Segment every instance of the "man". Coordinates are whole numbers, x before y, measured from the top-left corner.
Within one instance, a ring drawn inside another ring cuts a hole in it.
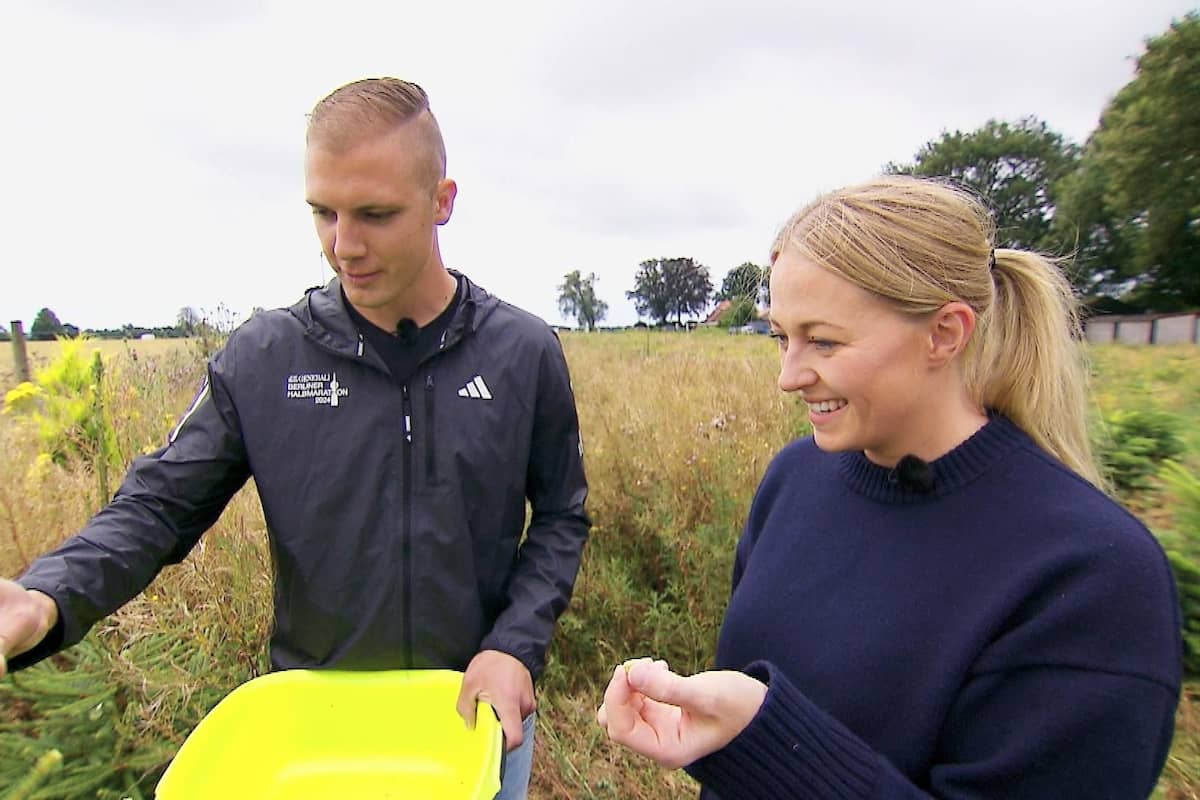
[[[423,89],[404,80],[380,79],[349,83],[318,103],[309,119],[305,170],[307,198],[334,279],[289,308],[258,314],[238,329],[211,362],[201,390],[162,450],[135,462],[114,501],[60,548],[36,561],[18,582],[0,581],[0,652],[17,669],[79,641],[92,624],[143,590],[164,565],[180,561],[252,474],[267,520],[276,579],[271,657],[273,668],[455,668],[465,672],[457,710],[472,725],[477,698],[495,706],[509,747],[501,797],[524,797],[529,777],[535,702],[532,681],[542,669],[555,621],[568,603],[589,526],[577,415],[564,357],[553,331],[541,321],[495,298],[442,263],[436,229],[451,218],[457,185],[446,177],[443,140]],[[527,498],[533,515],[522,544]]]

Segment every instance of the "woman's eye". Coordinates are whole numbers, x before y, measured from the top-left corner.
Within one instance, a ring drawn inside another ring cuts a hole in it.
[[[788,340],[786,335],[781,333],[773,332],[769,336],[776,341],[780,349],[786,350]]]
[[[819,350],[829,350],[834,348],[838,343],[828,339],[810,338],[809,343]]]

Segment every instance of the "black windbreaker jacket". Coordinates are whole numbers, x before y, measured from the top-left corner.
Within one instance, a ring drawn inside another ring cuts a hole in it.
[[[436,353],[425,361],[401,390],[349,319],[337,279],[288,308],[257,314],[238,329],[210,363],[206,382],[163,449],[135,461],[113,502],[61,547],[36,561],[19,581],[56,599],[61,623],[43,645],[12,662],[21,667],[79,641],[93,624],[143,590],[163,566],[182,560],[250,476],[254,477],[268,528],[275,575],[271,660],[275,669],[334,666],[351,669],[442,667],[462,670],[480,649],[498,649],[520,659],[537,677],[557,618],[569,600],[589,527],[578,420],[564,355],[555,334],[543,321],[491,296],[465,279],[462,301]],[[533,513],[523,543],[527,498]]]

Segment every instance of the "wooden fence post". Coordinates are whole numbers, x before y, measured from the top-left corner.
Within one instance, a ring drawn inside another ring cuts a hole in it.
[[[18,382],[25,382],[30,380],[30,374],[25,342],[25,338],[21,320],[15,320],[10,323],[16,375]]]

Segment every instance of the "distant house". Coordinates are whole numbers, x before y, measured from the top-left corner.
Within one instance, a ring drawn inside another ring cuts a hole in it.
[[[731,300],[721,300],[701,323],[703,325],[716,325],[720,323],[721,318],[732,306]]]
[[[771,331],[769,322],[761,317],[756,319],[751,320],[746,324],[736,328],[730,328],[730,333],[747,334],[770,334]]]
[[[156,339],[156,335],[153,333],[142,333],[139,337],[140,340],[145,341],[151,341]]]

